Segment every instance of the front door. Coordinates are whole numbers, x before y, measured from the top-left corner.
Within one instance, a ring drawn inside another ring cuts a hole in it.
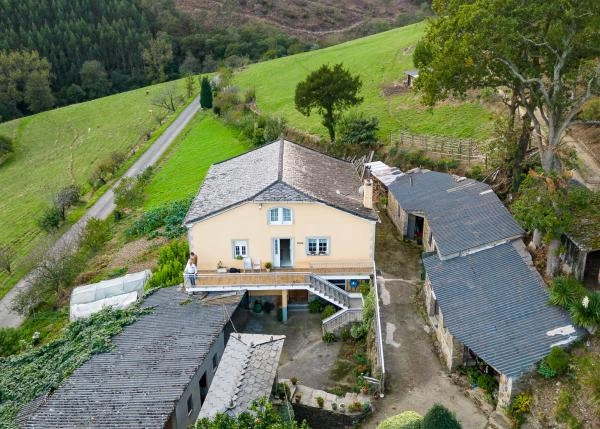
[[[293,253],[292,244],[293,240],[289,238],[273,238],[273,267],[293,267]]]

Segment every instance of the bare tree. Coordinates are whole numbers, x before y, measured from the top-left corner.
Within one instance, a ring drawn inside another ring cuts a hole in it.
[[[170,83],[152,100],[152,104],[158,107],[163,108],[170,112],[175,112],[178,107],[182,102],[183,98],[179,92],[175,83]]]

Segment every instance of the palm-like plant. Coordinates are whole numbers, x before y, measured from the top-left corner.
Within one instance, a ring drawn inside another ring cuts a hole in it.
[[[553,281],[552,287],[550,289],[550,295],[549,299],[551,304],[559,306],[567,309],[571,307],[581,300],[586,293],[585,287],[573,277],[556,277]]]
[[[600,325],[600,293],[596,292],[590,292],[584,296],[584,297],[573,304],[570,309],[570,313],[574,323],[579,326],[591,328],[594,328]]]

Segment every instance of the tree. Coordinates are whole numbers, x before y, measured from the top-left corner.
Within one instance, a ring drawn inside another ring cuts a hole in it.
[[[163,33],[159,33],[156,38],[153,38],[150,42],[148,48],[144,49],[142,54],[146,68],[148,78],[154,83],[158,83],[166,80],[165,67],[173,58],[172,44],[167,34]]]
[[[346,145],[351,145],[368,147],[372,147],[376,145],[378,140],[377,135],[379,128],[379,121],[377,117],[366,118],[363,113],[351,113],[343,118],[339,123],[338,127],[339,143]]]
[[[128,207],[133,207],[140,204],[143,200],[143,182],[137,177],[123,177],[115,188],[114,190],[115,202],[117,209],[122,209]]]
[[[88,98],[92,99],[104,96],[108,94],[110,90],[111,84],[106,71],[102,63],[96,60],[92,60],[84,62],[80,70],[81,89],[86,92]]]
[[[211,84],[206,76],[203,76],[201,80],[200,103],[202,108],[208,109],[212,108],[213,104],[213,97]]]
[[[423,418],[422,425],[423,428],[432,429],[461,429],[462,427],[456,418],[455,415],[442,405],[440,404],[435,404],[427,413]]]
[[[186,74],[185,79],[185,84],[187,97],[188,99],[193,95],[196,88],[195,85],[195,81],[193,75],[189,74]]]
[[[47,59],[41,57],[36,51],[28,52],[20,52],[16,51],[5,53],[0,50],[0,106],[0,111],[4,117],[3,119],[8,119],[19,116],[27,111],[36,112],[42,109],[52,107],[54,101],[50,89],[50,65]]]
[[[549,243],[546,264],[546,275],[551,276],[555,275],[558,269],[558,253],[560,245],[560,237],[562,233],[572,228],[575,218],[575,210],[587,207],[591,201],[590,191],[580,186],[567,187],[565,178],[554,175],[547,175],[531,172],[521,185],[518,196],[514,201],[511,207],[513,214],[529,232],[536,230],[541,232],[545,241]]]
[[[333,66],[325,65],[313,72],[302,82],[297,85],[295,95],[295,104],[297,111],[308,117],[314,108],[322,117],[322,124],[327,128],[331,141],[335,142],[335,126],[343,111],[362,102],[364,98],[357,96],[362,84],[359,75],[352,76],[349,71],[344,69],[341,63]]]
[[[253,402],[248,411],[242,413],[235,417],[225,414],[218,414],[211,419],[203,418],[197,421],[195,427],[197,429],[311,429],[305,421],[300,424],[293,420],[287,421],[283,419],[281,415],[266,398],[261,398]]]
[[[59,210],[61,214],[61,218],[64,220],[66,216],[66,211],[67,209],[80,201],[81,193],[81,188],[76,185],[68,185],[59,191],[54,198],[54,206]]]
[[[49,83],[49,75],[39,71],[34,71],[27,77],[24,95],[24,100],[28,106],[28,110],[32,113],[36,113],[50,109],[54,106],[54,97],[51,91]]]
[[[600,91],[600,3],[594,0],[573,1],[552,0],[541,2],[523,2],[519,0],[435,0],[432,6],[439,18],[430,21],[423,44],[415,53],[415,62],[421,71],[416,86],[424,93],[424,101],[430,105],[450,95],[463,95],[471,88],[491,87],[508,89],[513,111],[520,107],[524,109],[535,130],[534,136],[539,150],[542,166],[547,173],[561,171],[562,139],[566,131],[589,98]]]
[[[170,112],[175,112],[177,108],[183,101],[182,97],[179,93],[176,83],[170,82],[153,98],[152,103],[154,105],[163,108]]]

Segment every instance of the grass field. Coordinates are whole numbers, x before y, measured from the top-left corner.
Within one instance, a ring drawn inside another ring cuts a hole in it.
[[[294,96],[296,84],[305,79],[308,74],[326,63],[333,64],[341,62],[354,74],[360,74],[363,83],[362,94],[364,101],[357,109],[371,116],[376,116],[380,119],[381,139],[389,139],[390,131],[407,130],[417,133],[480,139],[488,137],[491,129],[491,114],[479,104],[467,103],[442,105],[430,110],[419,105],[417,96],[411,91],[389,96],[383,96],[383,89],[393,83],[401,83],[404,78],[403,72],[413,68],[412,53],[415,44],[423,34],[425,23],[419,23],[319,50],[251,65],[236,75],[234,83],[242,89],[255,88],[258,107],[265,113],[285,116],[291,126],[325,136],[327,131],[320,123],[320,118],[316,113],[307,118],[294,109]]]
[[[250,149],[248,143],[237,137],[237,132],[226,126],[210,113],[198,113],[171,147],[155,176],[151,180],[145,191],[148,197],[145,203],[145,208],[152,208],[168,202],[179,200],[197,193],[210,165],[238,155]]]
[[[30,266],[27,256],[35,248],[43,244],[46,235],[37,226],[36,222],[44,208],[51,204],[53,194],[63,186],[73,183],[85,185],[88,177],[97,162],[115,151],[129,152],[143,142],[142,137],[157,127],[156,115],[159,108],[152,105],[152,100],[166,84],[161,84],[58,109],[0,124],[0,133],[13,138],[17,146],[14,155],[0,167],[0,245],[10,245],[16,253],[15,274],[10,277],[0,272],[0,297],[4,295]],[[177,82],[181,89],[183,82]]]

